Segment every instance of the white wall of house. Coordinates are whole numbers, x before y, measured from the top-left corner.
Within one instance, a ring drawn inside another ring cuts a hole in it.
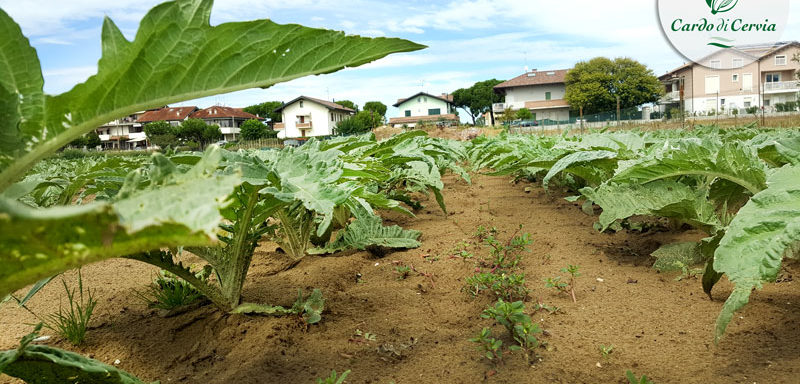
[[[546,100],[546,93],[551,92],[550,100],[557,100],[564,99],[565,93],[565,84],[542,84],[544,85],[525,86],[506,89],[505,104],[513,109],[519,109],[524,108],[526,101],[541,101]]]
[[[282,110],[282,120],[284,124],[284,128],[278,130],[278,138],[293,138],[331,135],[335,126],[331,120],[330,111],[327,107],[309,100],[299,100],[287,106]],[[303,121],[306,123],[311,122],[311,129],[305,129],[302,131],[296,126],[300,121],[300,116],[304,117]]]
[[[535,109],[530,111],[535,114],[535,119],[538,120],[548,119],[558,121],[564,121],[569,120],[569,108],[553,108],[549,109]]]
[[[453,113],[454,109],[446,102],[440,99],[423,95],[418,95],[417,97],[407,100],[397,106],[400,112],[400,116],[403,117],[407,115],[406,111],[410,111],[410,116],[428,116],[431,109],[439,109],[439,114],[444,115],[444,114]]]

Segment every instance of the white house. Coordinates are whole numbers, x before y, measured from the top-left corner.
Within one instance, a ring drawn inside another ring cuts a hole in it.
[[[494,87],[495,92],[505,96],[504,102],[493,104],[493,110],[495,114],[502,113],[509,108],[514,111],[524,108],[529,109],[533,114],[535,120],[547,119],[557,121],[569,120],[569,114],[570,106],[564,98],[566,90],[565,77],[568,70],[539,71],[534,69],[514,78],[504,82]]]
[[[120,150],[127,149],[146,148],[147,144],[147,139],[142,127],[142,123],[138,122],[138,117],[145,112],[137,112],[137,113],[109,122],[96,129],[101,142],[102,149],[115,149]]]
[[[391,118],[389,121],[390,126],[398,127],[404,125],[410,127],[414,127],[417,122],[435,122],[444,121],[458,123],[458,118],[452,95],[444,94],[440,96],[435,96],[424,92],[420,92],[410,97],[398,100],[393,106],[398,108],[401,112],[403,116]]]
[[[282,112],[282,123],[274,123],[274,129],[278,131],[278,138],[301,138],[317,136],[328,136],[334,134],[336,125],[340,122],[356,114],[354,110],[329,101],[304,96],[300,96],[276,109],[275,112]]]

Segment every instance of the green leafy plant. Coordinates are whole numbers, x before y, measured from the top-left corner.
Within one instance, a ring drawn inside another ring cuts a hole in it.
[[[631,371],[627,370],[625,374],[625,375],[627,379],[630,384],[654,384],[654,382],[649,379],[646,375],[642,375],[641,378],[637,378],[635,374]]]
[[[512,338],[517,344],[509,347],[510,351],[520,350],[522,351],[528,364],[532,364],[532,358],[535,357],[535,349],[540,345],[535,335],[543,332],[538,323],[532,322],[530,317],[525,314],[524,302],[518,301],[512,303],[503,301],[501,298],[493,305],[484,310],[481,316],[482,318],[491,319],[504,327]]]
[[[612,352],[613,354],[614,346],[612,345],[608,345],[608,346],[601,344],[599,347],[600,352],[603,359],[608,359],[611,354]]]
[[[32,344],[42,327],[42,323],[35,327],[33,332],[22,338],[20,345],[17,349],[0,352],[0,372],[32,384],[67,383],[110,384],[142,384],[146,383],[128,373],[116,368],[71,352],[47,346]]]
[[[68,308],[63,308],[60,303],[57,312],[49,314],[45,316],[41,316],[31,310],[26,306],[26,302],[45,285],[51,280],[46,279],[37,283],[22,301],[13,296],[11,296],[19,305],[40,320],[42,325],[46,328],[51,330],[74,345],[80,345],[85,341],[86,333],[95,307],[97,303],[90,289],[84,290],[81,271],[78,268],[77,277],[78,288],[70,289],[66,282],[62,277],[61,281],[67,298]]]
[[[346,378],[351,372],[350,370],[343,372],[339,375],[334,369],[329,376],[324,378],[325,379],[319,378],[316,380],[317,384],[342,384]]]
[[[395,266],[394,270],[395,272],[398,276],[397,280],[405,280],[410,274],[412,270],[409,266],[401,265],[397,266]]]
[[[522,229],[521,225],[516,232],[507,240],[503,242],[497,239],[495,234],[490,232],[484,240],[484,244],[490,248],[490,266],[493,272],[498,270],[508,270],[516,268],[521,260],[523,251],[528,251],[530,250],[526,247],[532,243],[528,232],[518,236],[517,233]]]
[[[245,303],[236,307],[231,313],[248,314],[255,314],[279,316],[288,315],[298,315],[306,324],[315,324],[321,321],[321,315],[324,310],[324,300],[322,293],[319,289],[314,289],[308,297],[304,296],[302,290],[298,290],[298,297],[290,308],[286,308],[281,306],[273,306],[250,303]]]
[[[375,334],[368,332],[362,332],[361,330],[357,329],[356,328],[354,335],[361,338],[366,341],[373,341],[371,342],[377,341],[377,337]]]
[[[503,341],[492,337],[492,332],[491,328],[484,328],[473,338],[468,341],[478,344],[478,348],[489,361],[495,365],[501,364],[504,352],[503,349]]]
[[[161,270],[154,280],[144,291],[136,292],[136,295],[148,305],[148,307],[166,310],[171,310],[188,306],[197,302],[204,298],[203,294],[192,285],[186,281],[166,271]],[[206,282],[211,272],[210,267],[195,273],[195,277]]]
[[[487,290],[491,292],[495,295],[495,299],[501,299],[509,301],[520,300],[524,300],[528,295],[530,291],[525,286],[525,274],[510,274],[480,273],[467,278],[465,288],[472,296],[477,296],[482,292]]]
[[[110,19],[105,19],[102,31],[102,54],[96,75],[62,95],[46,96],[43,92],[43,79],[36,53],[13,20],[0,10],[0,28],[3,36],[2,51],[15,53],[0,59],[9,72],[0,78],[0,108],[5,112],[0,127],[0,194],[4,193],[40,160],[100,125],[117,117],[168,103],[255,87],[267,87],[275,83],[312,74],[327,73],[376,60],[390,53],[416,50],[424,47],[404,40],[380,38],[372,39],[292,25],[279,25],[267,20],[210,26],[211,0],[190,0],[160,4],[146,14],[134,41],[128,41]],[[158,184],[129,183],[111,202],[99,202],[79,207],[62,207],[33,211],[4,195],[0,200],[0,231],[4,247],[0,254],[5,266],[0,273],[0,292],[6,293],[69,268],[106,258],[133,255],[166,247],[207,246],[215,241],[217,225],[223,220],[218,211],[229,203],[227,197],[241,182],[238,173],[219,174],[215,172],[221,157],[212,145],[202,166],[185,177],[161,177]],[[199,68],[208,73],[224,72],[230,75],[201,79],[191,76]],[[312,52],[315,59],[296,60]],[[170,40],[168,45],[148,43]],[[44,239],[38,233],[48,233]]]
[[[569,273],[570,277],[568,282],[563,281],[561,276],[554,277],[545,279],[545,287],[555,289],[563,293],[569,293],[574,302],[576,302],[575,287],[576,278],[580,275],[579,266],[573,265],[569,265],[566,267],[561,269],[561,272]]]

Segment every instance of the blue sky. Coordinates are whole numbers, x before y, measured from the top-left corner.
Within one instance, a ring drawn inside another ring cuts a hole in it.
[[[657,21],[655,0],[621,0],[617,1],[577,0],[494,0],[441,1],[283,0],[216,0],[212,13],[212,25],[226,22],[268,18],[280,23],[295,23],[367,36],[401,37],[427,45],[428,49],[411,53],[393,55],[373,63],[327,75],[308,77],[277,85],[265,90],[251,90],[173,104],[205,107],[216,104],[241,107],[269,100],[288,101],[299,95],[338,100],[349,99],[360,105],[369,100],[378,100],[388,105],[422,90],[435,94],[450,92],[488,78],[508,79],[523,73],[525,66],[542,70],[569,68],[577,62],[599,56],[615,57],[626,56],[642,61],[659,75],[684,63],[685,59],[675,53],[662,35]],[[0,6],[19,23],[39,53],[45,79],[45,92],[61,93],[95,73],[100,53],[100,30],[104,14],[110,16],[129,39],[133,38],[140,19],[159,0],[0,0]],[[793,7],[784,40],[800,39],[800,26],[795,21],[800,14],[800,7]],[[390,107],[388,116],[397,116],[399,111]]]

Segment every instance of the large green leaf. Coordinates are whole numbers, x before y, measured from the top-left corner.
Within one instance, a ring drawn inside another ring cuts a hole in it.
[[[76,383],[85,384],[144,384],[141,380],[126,372],[116,368],[71,352],[43,345],[32,345],[31,343],[41,328],[41,323],[34,332],[24,337],[17,349],[0,352],[0,372],[21,379],[30,384]]]
[[[684,184],[669,180],[657,180],[646,184],[622,184],[606,183],[597,188],[584,188],[579,191],[588,199],[601,207],[603,211],[599,218],[600,230],[605,230],[616,221],[628,218],[635,215],[647,215],[676,218],[695,226],[710,231],[721,226],[714,213],[713,208],[706,199],[704,191],[699,191]]]
[[[38,60],[17,26],[4,12],[0,11],[0,31],[3,37],[0,67],[9,68],[0,72],[0,150],[0,191],[19,179],[33,163],[85,133],[108,121],[138,111],[180,101],[256,87],[265,87],[307,75],[327,73],[373,61],[392,53],[418,50],[425,47],[402,39],[347,36],[341,32],[309,28],[297,25],[280,25],[268,20],[209,25],[212,0],[178,0],[164,3],[153,8],[143,19],[134,41],[127,41],[110,19],[106,19],[102,31],[102,57],[98,64],[98,73],[62,95],[42,97],[42,83]]]
[[[655,180],[691,175],[699,175],[708,177],[725,179],[740,185],[753,195],[766,187],[766,166],[759,160],[756,150],[738,142],[727,143],[718,148],[711,140],[700,141],[692,141],[686,140],[673,143],[668,141],[664,144],[667,149],[657,155],[623,167],[613,179],[618,182],[631,183],[645,183]]]
[[[717,340],[721,338],[735,311],[741,309],[748,301],[752,288],[760,288],[763,282],[771,282],[775,280],[780,269],[781,263],[787,248],[800,240],[800,167],[787,166],[775,172],[768,180],[768,188],[752,197],[733,219],[714,256],[714,269],[727,275],[729,280],[737,286],[726,302],[717,320],[715,336]]]
[[[333,253],[345,250],[352,249],[364,250],[372,247],[383,248],[414,248],[418,247],[422,244],[417,240],[420,235],[420,231],[410,230],[406,230],[396,225],[383,227],[381,217],[373,216],[356,220],[344,230],[338,234],[336,240],[323,248],[317,248],[309,250],[309,254],[318,254]]]
[[[220,160],[220,150],[215,147],[208,150],[203,159],[186,173],[170,172],[174,165],[160,155],[155,155],[148,182],[142,182],[142,172],[136,171],[131,173],[116,198],[108,202],[98,202],[80,206],[61,206],[45,209],[36,209],[5,198],[0,199],[0,259],[3,266],[0,270],[0,294],[7,293],[68,269],[107,258],[128,255],[169,246],[208,245],[216,238],[215,231],[222,218],[219,211],[226,204],[226,200],[240,180],[238,174],[218,175],[214,172]]]
[[[597,151],[586,151],[574,152],[558,160],[550,169],[542,181],[543,188],[547,189],[550,179],[563,171],[569,172],[570,168],[578,165],[590,163],[599,160],[604,160],[613,159],[617,156],[615,152],[603,150]],[[617,163],[612,161],[609,165],[607,161],[603,167],[609,174],[615,164]]]

